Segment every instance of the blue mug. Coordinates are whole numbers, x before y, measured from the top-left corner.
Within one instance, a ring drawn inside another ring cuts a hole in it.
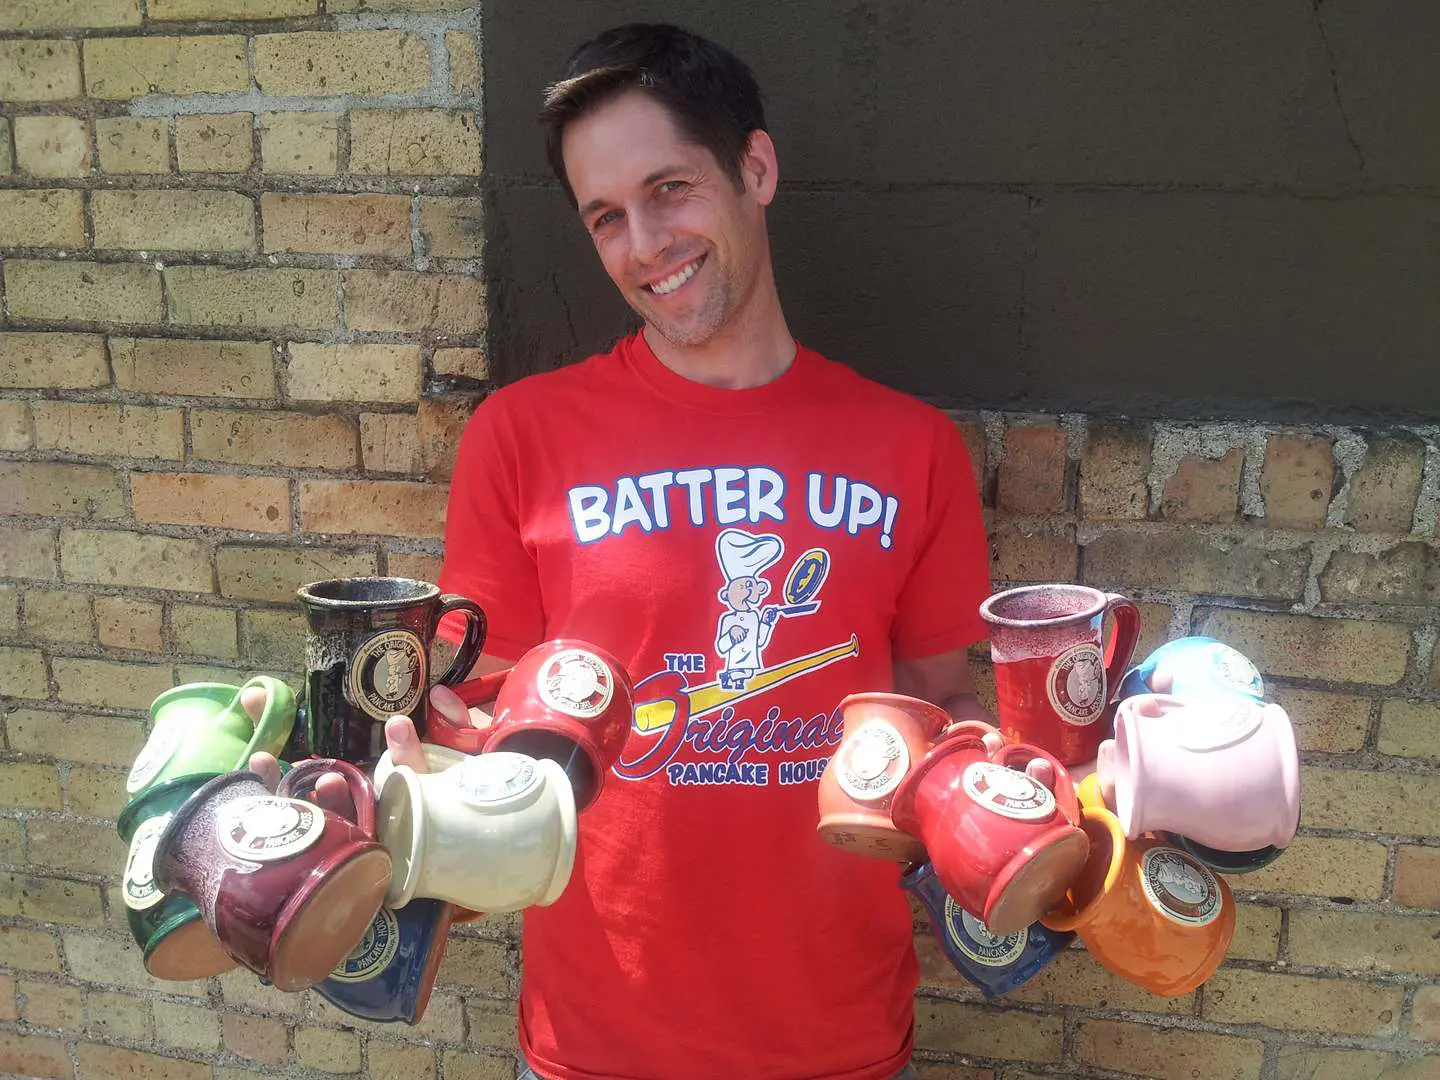
[[[928,912],[938,941],[953,966],[988,998],[1000,997],[1026,982],[1067,948],[1076,935],[1072,932],[1052,931],[1038,922],[1016,932],[1003,936],[992,934],[979,919],[963,909],[947,894],[935,873],[932,862],[913,864],[901,879],[900,885],[918,898]]]
[[[436,975],[446,950],[454,908],[448,903],[431,899],[417,899],[398,909],[382,907],[359,943],[328,978],[313,987],[320,995],[346,1013],[367,1020],[380,1022],[403,1021],[412,1025],[419,1023],[427,1006]]]
[[[1166,642],[1150,653],[1143,661],[1126,672],[1118,691],[1118,700],[1148,693],[1165,693],[1192,701],[1221,694],[1239,694],[1260,702],[1265,702],[1265,687],[1259,671],[1249,659],[1232,647],[1212,638],[1200,636],[1189,636]],[[1156,685],[1157,670],[1160,675],[1160,686]]]

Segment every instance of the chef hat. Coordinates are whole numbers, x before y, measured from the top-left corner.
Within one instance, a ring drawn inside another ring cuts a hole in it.
[[[717,558],[727,583],[741,577],[757,577],[767,568],[779,560],[783,552],[783,543],[779,537],[769,534],[754,536],[737,529],[725,529],[718,535],[716,543]]]

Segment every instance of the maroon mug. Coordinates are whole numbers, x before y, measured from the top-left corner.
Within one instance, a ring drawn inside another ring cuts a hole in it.
[[[160,889],[190,896],[227,953],[283,991],[296,992],[323,982],[363,937],[382,904],[391,874],[391,858],[375,837],[374,790],[364,772],[347,762],[314,758],[292,768],[272,795],[256,773],[237,770],[204,784],[175,815],[159,841],[154,856],[154,878]],[[343,774],[357,810],[354,822],[300,797],[327,771]]]
[[[1010,934],[1030,925],[1059,901],[1085,864],[1090,846],[1086,834],[1068,819],[1054,793],[1030,775],[992,760],[980,734],[957,733],[942,740],[908,773],[893,797],[890,814],[896,826],[921,840],[947,894],[997,934]],[[1026,761],[1037,756],[1025,747]]]

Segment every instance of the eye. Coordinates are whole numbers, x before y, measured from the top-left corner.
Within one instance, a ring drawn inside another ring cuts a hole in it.
[[[610,210],[600,215],[593,220],[591,224],[591,230],[594,231],[601,229],[619,219],[621,213],[617,210]]]
[[[662,194],[666,194],[678,192],[687,186],[685,181],[679,180],[670,180],[661,183],[658,187],[658,192]]]

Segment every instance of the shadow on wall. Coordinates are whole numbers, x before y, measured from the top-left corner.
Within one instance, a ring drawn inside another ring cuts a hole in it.
[[[547,169],[536,114],[543,90],[574,45],[609,24],[648,19],[679,22],[735,48],[760,76],[781,158],[782,191],[772,212],[777,274],[792,326],[804,341],[880,379],[944,405],[1119,412],[1143,415],[1425,419],[1440,415],[1440,378],[1432,361],[1440,342],[1440,271],[1431,240],[1440,226],[1440,145],[1430,135],[1440,117],[1440,76],[1424,50],[1440,33],[1440,7],[1419,4],[1240,6],[1202,12],[1134,0],[941,4],[910,0],[736,0],[732,3],[539,0],[520,5],[489,2],[485,9],[487,184],[491,205],[491,344],[497,378],[506,380],[599,350],[632,325]]]

